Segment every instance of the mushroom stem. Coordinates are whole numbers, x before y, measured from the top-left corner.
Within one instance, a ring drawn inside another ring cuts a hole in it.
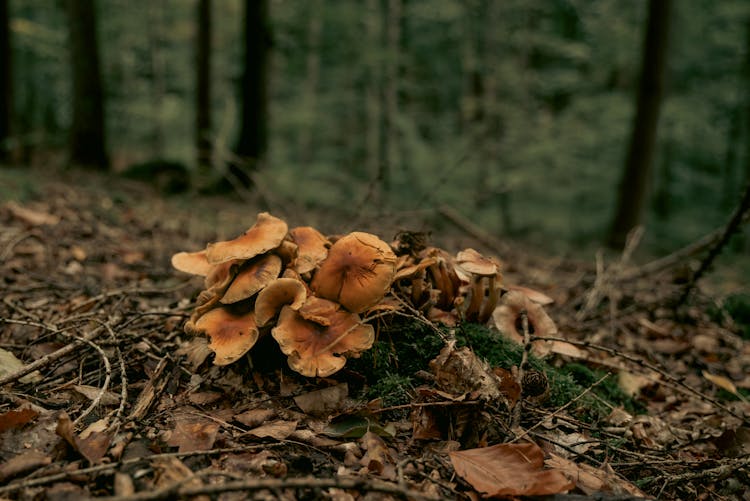
[[[423,277],[424,273],[420,273],[419,275],[415,277],[412,281],[411,294],[412,305],[418,308],[421,303],[421,298],[424,291],[425,281]]]
[[[499,299],[499,287],[496,286],[496,276],[490,276],[488,285],[489,289],[489,295],[486,301],[482,305],[480,310],[478,319],[479,323],[484,324],[490,319]]]
[[[477,315],[479,314],[480,307],[484,296],[484,291],[481,283],[483,277],[475,275],[472,278],[471,298],[469,304],[466,309],[464,315],[465,320],[470,321],[475,320]]]

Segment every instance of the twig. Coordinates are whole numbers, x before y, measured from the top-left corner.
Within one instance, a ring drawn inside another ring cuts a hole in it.
[[[517,380],[519,386],[520,394],[523,395],[523,383],[524,375],[528,365],[528,354],[531,348],[531,344],[527,311],[525,309],[520,312],[523,333],[524,347],[522,354],[521,362],[518,367]],[[519,428],[521,420],[522,408],[523,407],[522,402],[518,402],[516,406],[513,409],[511,424],[511,429],[515,430]]]
[[[105,331],[104,327],[99,326],[84,336],[76,339],[75,341],[61,348],[56,351],[45,356],[36,361],[26,365],[13,373],[1,378],[0,379],[0,387],[16,381],[24,376],[42,368],[71,353],[87,342],[95,339]],[[50,328],[39,323],[39,327]],[[2,321],[13,323],[5,319],[2,319]]]
[[[103,349],[98,345],[89,339],[85,339],[75,335],[69,334],[63,332],[63,334],[83,343],[87,344],[97,351],[103,361],[105,368],[105,378],[102,386],[96,396],[92,401],[88,408],[83,411],[73,422],[74,426],[78,424],[96,408],[100,404],[101,400],[108,389],[111,378],[111,365],[109,359]]]
[[[482,229],[466,218],[453,208],[447,205],[443,205],[438,210],[439,213],[458,227],[484,245],[488,247],[497,254],[505,254],[509,252],[509,248],[506,244]]]
[[[183,481],[159,490],[141,492],[128,496],[114,496],[97,498],[103,501],[142,501],[162,499],[172,499],[207,494],[216,494],[235,491],[250,491],[282,489],[318,489],[333,488],[357,490],[385,493],[398,496],[404,499],[429,500],[434,501],[434,497],[424,495],[420,492],[372,478],[324,478],[305,477],[301,478],[258,478],[214,484],[195,486],[184,485]]]
[[[746,187],[742,198],[739,204],[736,208],[718,240],[710,249],[707,255],[702,261],[700,266],[692,275],[689,281],[685,284],[683,292],[677,303],[677,307],[684,305],[697,283],[706,272],[727,244],[732,236],[740,227],[745,217],[750,211],[750,182]]]
[[[745,423],[750,423],[750,417],[743,416],[739,414],[715,399],[697,390],[686,384],[678,378],[670,374],[665,370],[640,358],[609,347],[593,344],[587,341],[579,341],[558,337],[547,336],[543,337],[538,337],[534,336],[533,340],[558,341],[593,349],[605,352],[609,354],[632,362],[640,366],[651,370],[661,375],[672,384],[672,387],[681,393],[696,396],[702,400],[711,404]],[[660,381],[661,384],[665,384],[665,381]]]
[[[750,456],[746,456],[731,461],[725,464],[699,471],[691,471],[676,475],[670,475],[666,474],[647,478],[640,480],[645,486],[653,483],[664,482],[666,484],[707,478],[711,478],[716,480],[724,478],[732,474],[736,473],[738,469],[746,468],[750,466]]]

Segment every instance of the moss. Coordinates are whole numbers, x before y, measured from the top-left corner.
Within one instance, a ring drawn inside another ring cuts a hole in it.
[[[371,386],[367,392],[368,399],[381,398],[383,406],[387,407],[407,404],[413,400],[413,378],[397,374],[388,374]]]

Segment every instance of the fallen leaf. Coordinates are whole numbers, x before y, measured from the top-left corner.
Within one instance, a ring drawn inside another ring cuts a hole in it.
[[[190,402],[196,405],[206,405],[217,402],[219,400],[223,397],[223,394],[219,392],[209,391],[203,392],[194,392],[189,394],[188,398]]]
[[[623,370],[618,373],[618,384],[621,390],[630,397],[637,397],[640,393],[642,389],[647,387],[653,383],[653,379],[647,376],[640,374],[636,374]]]
[[[366,432],[371,431],[381,436],[387,436],[391,437],[396,434],[387,427],[384,427],[376,421],[366,417],[351,415],[345,415],[335,420],[327,426],[323,431],[326,435],[339,438],[358,438],[363,436]]]
[[[90,400],[93,401],[98,397],[101,390],[100,388],[94,386],[84,385],[74,385],[72,388],[76,391]],[[116,393],[109,391],[105,391],[99,401],[100,405],[107,406],[112,406],[120,404],[120,397]]]
[[[365,455],[361,458],[360,463],[367,468],[368,471],[375,473],[386,479],[395,480],[396,476],[395,466],[396,462],[394,456],[389,449],[387,445],[380,436],[372,432],[367,432],[361,439],[362,446],[366,451]]]
[[[160,488],[167,489],[172,486],[199,487],[202,485],[200,478],[196,477],[193,471],[178,458],[170,457],[153,459],[151,463],[156,473],[155,486]],[[199,495],[191,498],[197,501],[206,501],[210,498],[206,495]]]
[[[277,420],[255,428],[249,431],[248,433],[260,438],[270,437],[279,440],[283,440],[289,437],[289,435],[295,431],[297,426],[297,421],[291,421]]]
[[[560,471],[552,469],[543,470],[544,458],[542,450],[534,443],[521,443],[519,444],[500,444],[489,447],[452,452],[449,454],[456,473],[469,483],[475,489],[486,497],[549,495],[570,491],[575,485]]]
[[[53,458],[36,450],[30,450],[17,455],[6,461],[0,465],[0,484],[17,476],[30,471],[35,470],[40,467],[51,464]]]
[[[73,424],[66,412],[62,412],[58,417],[56,432],[61,437],[75,450],[91,463],[95,463],[105,455],[111,443],[113,437],[113,433],[99,432],[90,432],[85,439],[75,433]]]
[[[329,415],[343,408],[348,394],[348,387],[347,383],[341,383],[336,385],[302,394],[294,397],[294,401],[303,412],[313,415]]]
[[[560,471],[572,481],[575,482],[576,487],[588,495],[604,491],[619,494],[627,493],[634,496],[646,498],[646,494],[641,491],[635,486],[625,480],[620,478],[610,469],[599,469],[584,463],[579,464],[557,455],[553,454],[545,461],[545,465]]]
[[[175,418],[175,426],[167,442],[168,445],[179,448],[179,453],[206,450],[210,450],[213,446],[215,440],[219,429],[219,424],[213,421],[198,416],[186,415],[180,415]]]
[[[702,374],[704,378],[720,388],[725,390],[735,395],[736,396],[741,397],[737,389],[733,382],[727,378],[723,376],[712,374],[703,369]]]
[[[275,416],[276,412],[271,409],[251,409],[235,416],[233,419],[249,427],[258,427]]]
[[[0,434],[10,429],[19,428],[27,424],[37,417],[40,413],[28,408],[8,411],[0,415]]]
[[[11,352],[4,349],[0,348],[0,377],[4,377],[14,373],[23,368],[26,365]],[[20,382],[26,384],[40,382],[42,377],[38,370],[19,379]]]
[[[12,216],[30,226],[50,225],[51,226],[58,224],[60,220],[59,216],[54,215],[49,213],[24,207],[14,202],[7,202],[4,206],[11,214]]]

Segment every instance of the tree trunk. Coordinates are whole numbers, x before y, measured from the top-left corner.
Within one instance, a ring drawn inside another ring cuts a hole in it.
[[[8,160],[10,151],[9,142],[11,134],[11,125],[13,105],[10,35],[8,4],[8,0],[0,0],[0,116],[0,162]]]
[[[211,170],[212,147],[211,130],[211,89],[210,85],[211,77],[211,41],[212,35],[211,0],[198,0],[196,15],[197,32],[195,49],[196,65],[196,84],[195,105],[196,109],[195,128],[196,163],[199,170],[205,172]]]
[[[382,160],[379,177],[382,183],[382,189],[387,194],[391,189],[393,173],[397,168],[399,145],[399,136],[396,122],[398,117],[399,109],[398,93],[399,81],[399,59],[401,32],[402,0],[388,0],[386,14],[386,38],[387,60],[385,70],[383,118],[384,131],[382,137],[383,143],[381,156]]]
[[[148,52],[150,68],[150,90],[152,126],[152,133],[150,138],[151,146],[151,156],[156,159],[163,159],[165,150],[164,115],[163,110],[164,96],[166,92],[166,56],[164,48],[164,42],[163,27],[165,23],[165,7],[163,1],[155,0],[148,3],[148,12],[147,35],[149,51]]]
[[[381,159],[380,151],[381,137],[381,88],[382,74],[380,60],[372,55],[373,51],[366,51],[366,74],[364,86],[365,129],[364,138],[365,166],[367,173],[376,177],[369,187],[364,203],[374,202],[378,204],[381,193]],[[378,0],[367,0],[365,4],[365,10],[363,18],[366,46],[373,47],[379,47],[381,42],[379,34],[381,24],[380,6]]]
[[[650,0],[646,32],[642,50],[642,65],[636,112],[622,178],[618,193],[618,201],[607,244],[614,248],[619,248],[624,244],[629,231],[641,222],[643,211],[646,204],[649,180],[651,173],[657,133],[660,107],[664,90],[671,4],[671,0]]]
[[[308,165],[314,161],[314,143],[317,102],[317,95],[320,76],[320,43],[323,20],[323,3],[319,0],[312,0],[308,2],[309,8],[308,14],[306,68],[306,76],[302,90],[302,104],[304,112],[308,118],[300,134],[299,145],[301,165]]]
[[[241,128],[234,152],[243,160],[243,165],[231,165],[230,171],[244,187],[248,187],[252,184],[251,173],[259,168],[266,155],[267,149],[268,119],[268,84],[271,35],[269,23],[268,0],[245,0],[244,39],[244,67],[241,83]]]
[[[65,5],[68,18],[70,50],[73,86],[73,118],[70,132],[69,145],[69,164],[102,169],[108,169],[108,161],[105,142],[104,108],[96,29],[96,16],[94,0],[66,0]]]

